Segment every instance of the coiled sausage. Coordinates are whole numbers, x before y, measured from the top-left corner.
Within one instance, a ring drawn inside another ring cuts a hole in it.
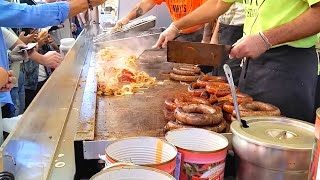
[[[231,94],[231,90],[229,84],[225,83],[218,82],[215,82],[207,84],[206,89],[206,91],[217,96],[218,97],[223,97],[228,95]],[[238,91],[238,88],[236,88],[236,91]]]
[[[165,120],[168,121],[175,121],[174,111],[169,111],[171,110],[164,109],[163,112],[164,112]]]
[[[174,111],[176,109],[176,105],[173,98],[168,98],[170,99],[166,99],[165,102],[165,108],[168,110]]]
[[[174,101],[177,107],[180,107],[191,104],[205,104],[209,105],[210,104],[208,100],[205,99],[200,97],[196,97],[188,95],[181,94],[183,95],[178,96]]]
[[[228,125],[225,120],[222,120],[218,125],[212,126],[204,126],[200,127],[196,126],[185,125],[181,123],[174,121],[170,121],[166,124],[164,128],[166,132],[171,130],[183,128],[202,128],[211,131],[219,133],[226,132]]]
[[[214,82],[227,82],[226,78],[221,76],[213,76],[205,75],[201,77],[197,80],[197,82],[201,88],[202,87],[205,88],[207,84]]]
[[[280,116],[281,114],[280,109],[277,107],[271,104],[266,103],[258,101],[254,101],[250,103],[243,103],[239,105],[240,116],[242,117],[257,116]],[[234,117],[236,116],[236,112],[234,110],[233,113],[232,113]]]
[[[185,124],[192,125],[196,125],[200,126],[211,125],[219,124],[222,121],[223,117],[222,113],[221,108],[220,108],[216,106],[211,106],[203,104],[191,104],[181,107],[177,107],[174,114],[176,119],[177,120]]]
[[[177,81],[189,82],[193,82],[197,80],[200,76],[200,75],[191,76],[185,75],[179,75],[174,73],[170,73],[170,78]]]
[[[179,67],[174,67],[172,72],[175,74],[179,75],[192,76],[199,75],[201,71],[201,70],[199,67],[195,66],[181,66]]]
[[[204,91],[205,93],[205,89],[201,87],[195,82],[191,83],[188,87],[188,92],[194,96],[200,96]]]

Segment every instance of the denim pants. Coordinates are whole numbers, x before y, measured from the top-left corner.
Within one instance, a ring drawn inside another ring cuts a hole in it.
[[[18,80],[18,87],[14,87],[11,91],[12,100],[15,106],[15,116],[17,116],[21,114],[23,114],[25,107],[25,89],[24,85],[25,79],[25,73],[23,69],[24,68],[21,68],[20,73]]]

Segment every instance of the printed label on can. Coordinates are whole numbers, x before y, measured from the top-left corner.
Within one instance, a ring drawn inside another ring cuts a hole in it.
[[[211,164],[199,164],[184,162],[183,165],[183,172],[186,176],[188,180],[223,180],[224,178],[225,160],[219,162]]]
[[[319,138],[316,151],[313,153],[316,153],[312,156],[314,157],[318,157],[318,159],[316,158],[313,160],[318,162],[314,162],[317,164],[313,164],[311,165],[315,167],[312,168],[317,168],[315,172],[314,173],[316,176],[316,180],[320,180],[320,176],[319,171],[320,173],[320,169],[319,162],[320,164],[319,151],[320,145],[319,140],[320,140]]]
[[[177,154],[176,161],[176,165],[175,169],[174,174],[175,179],[178,180],[180,179],[180,175],[181,161],[181,157],[182,155],[179,151]]]

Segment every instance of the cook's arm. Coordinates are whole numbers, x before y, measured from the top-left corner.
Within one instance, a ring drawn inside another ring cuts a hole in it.
[[[301,39],[318,33],[319,31],[320,33],[320,25],[319,21],[320,15],[320,2],[313,4],[310,9],[292,21],[288,23],[278,27],[268,30],[265,32],[263,32],[269,41],[272,46]]]
[[[245,36],[234,44],[234,46],[231,51],[229,56],[231,59],[235,58],[240,59],[244,57],[255,59],[265,52],[271,47],[276,45],[301,39],[315,34],[320,32],[320,26],[319,22],[320,12],[320,3],[316,3],[311,6],[311,8],[292,21],[280,26],[273,28],[258,34],[248,35],[250,36]]]
[[[157,42],[153,47],[154,48],[166,48],[167,44],[168,41],[172,41],[179,34],[180,30],[194,26],[199,24],[203,24],[209,22],[213,19],[217,19],[220,15],[224,14],[230,7],[232,3],[225,2],[222,0],[208,0],[208,1],[192,12],[186,16],[185,16],[177,21],[173,22],[165,31],[161,33],[159,38]]]
[[[209,0],[206,2],[198,8],[186,16],[173,23],[176,27],[176,28],[180,30],[194,26],[199,24],[203,24],[209,22],[213,19],[217,19],[220,15],[224,14],[230,7],[233,3],[229,3],[222,1],[224,0]]]
[[[202,43],[210,43],[213,32],[214,27],[215,23],[215,19],[214,21],[212,21],[208,23],[205,24],[204,29]]]
[[[212,44],[219,44],[219,22],[217,21],[213,34],[210,42]]]
[[[117,24],[121,24],[120,23],[123,25],[126,24],[131,20],[135,19],[145,14],[153,8],[156,4],[153,0],[142,0],[141,2],[137,4],[135,8],[131,10],[128,14],[117,22]]]

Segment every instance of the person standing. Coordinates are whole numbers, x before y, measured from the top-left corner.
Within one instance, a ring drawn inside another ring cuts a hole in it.
[[[32,27],[38,28],[56,25],[64,21],[68,16],[72,17],[88,8],[92,6],[97,6],[103,3],[105,0],[78,0],[76,1],[64,2],[60,2],[48,4],[32,6],[25,5],[13,3],[10,3],[6,1],[0,1],[0,10],[1,14],[0,19],[0,27],[11,27],[15,28]],[[4,88],[0,89],[0,101],[1,107],[6,107],[6,105],[13,106],[13,103],[10,94],[11,89],[15,83],[15,77],[13,73],[9,69],[9,63],[7,53],[7,48],[4,41],[2,32],[0,29],[0,66],[8,71],[7,83]],[[14,112],[14,108],[10,108],[6,110],[10,113]],[[1,115],[5,113],[2,111]]]
[[[230,7],[230,8],[227,12],[218,18],[218,22],[214,30],[210,43],[215,44],[219,44],[232,45],[237,42],[237,41],[243,37],[243,31],[245,18],[245,14],[242,3],[236,2]],[[235,85],[238,85],[241,72],[242,68],[240,67],[241,63],[241,61],[237,60],[232,60],[227,57],[223,60],[223,64],[228,64],[230,67],[232,71],[233,76]],[[212,75],[217,76],[225,76],[225,74],[222,66],[218,67],[214,67],[213,70]]]
[[[138,4],[137,4],[135,8],[124,17],[122,18],[118,21],[117,22],[115,27],[121,27],[124,25],[129,23],[129,21],[140,17],[149,11],[157,5],[159,5],[165,2],[169,11],[173,22],[178,20],[193,11],[200,6],[206,1],[204,0],[143,0]],[[201,41],[203,37],[203,32],[204,24],[199,24],[194,26],[183,29],[177,39],[178,41],[182,41],[201,42]]]
[[[231,59],[246,58],[241,74],[239,84],[240,91],[251,95],[255,100],[262,101],[273,104],[279,107],[283,115],[293,118],[304,120],[310,122],[314,122],[315,118],[315,105],[316,93],[318,66],[318,61],[316,51],[314,47],[317,41],[317,33],[320,32],[320,24],[318,23],[320,15],[320,0],[298,0],[294,1],[288,0],[253,0],[251,1],[243,0],[246,18],[244,25],[244,32],[245,36],[235,43],[229,55]],[[159,39],[155,46],[158,47],[165,47],[167,41],[172,40],[179,34],[179,30],[192,26],[208,22],[225,13],[236,0],[208,0],[205,4],[183,18],[177,21],[160,35]]]

